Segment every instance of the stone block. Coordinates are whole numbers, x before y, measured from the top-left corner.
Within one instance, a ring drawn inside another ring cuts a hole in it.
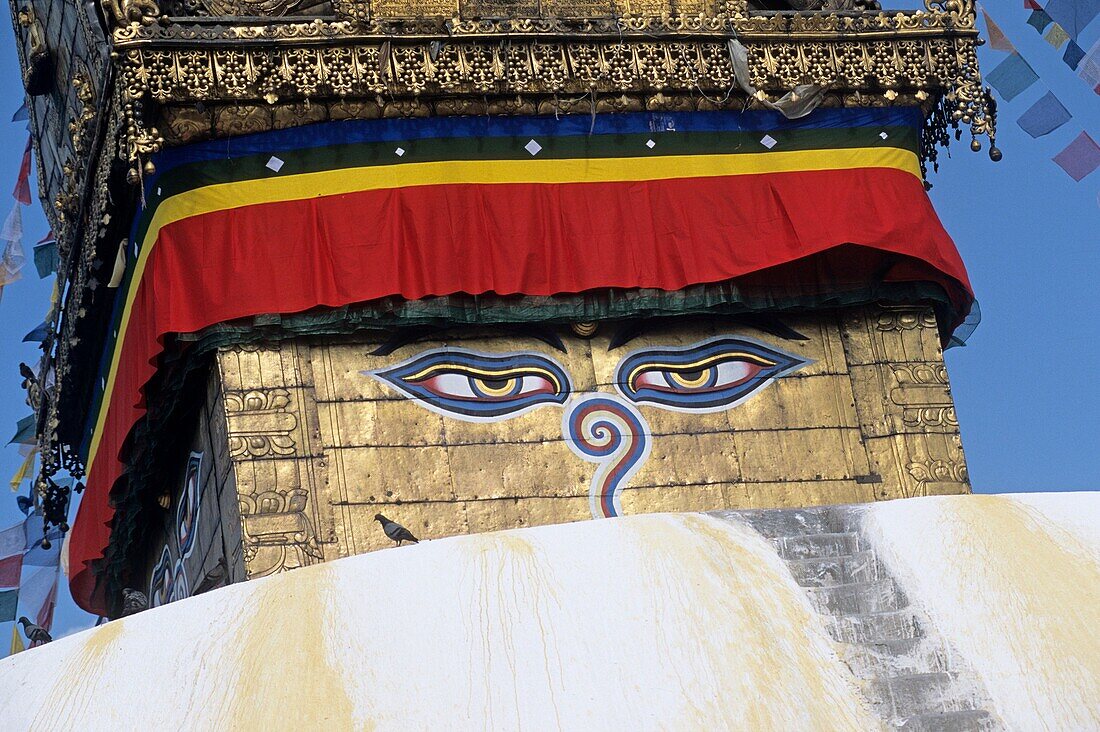
[[[831,635],[837,642],[850,643],[877,643],[921,637],[921,629],[912,611],[905,610],[832,617],[828,618],[827,626]]]
[[[804,587],[817,587],[875,581],[879,579],[879,566],[872,552],[864,551],[850,556],[796,560],[788,562],[788,566],[797,582]]]
[[[822,533],[797,536],[782,537],[771,540],[781,558],[788,560],[796,560],[816,558],[839,557],[853,555],[860,551],[860,543],[858,535],[851,533]]]

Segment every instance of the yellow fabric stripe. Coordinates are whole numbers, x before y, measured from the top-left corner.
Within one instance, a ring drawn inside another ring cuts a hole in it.
[[[374,190],[418,186],[460,184],[547,184],[645,181],[807,171],[888,168],[902,170],[920,178],[919,158],[913,152],[899,148],[875,147],[775,152],[623,158],[471,161],[467,160],[426,162],[332,170],[220,184],[188,190],[158,204],[143,241],[125,306],[90,447],[86,471],[90,471],[98,450],[134,299],[160,228],[190,217],[254,205]]]

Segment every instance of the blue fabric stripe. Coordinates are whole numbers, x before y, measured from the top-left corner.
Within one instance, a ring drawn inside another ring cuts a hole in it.
[[[335,121],[193,144],[165,150],[153,158],[159,174],[183,164],[218,159],[227,159],[344,144],[456,137],[577,136],[682,131],[758,131],[762,134],[778,130],[819,129],[907,125],[919,128],[923,120],[920,110],[914,107],[890,107],[886,108],[822,108],[800,119],[788,120],[779,113],[767,110],[670,113],[651,112],[589,115],[446,117]]]

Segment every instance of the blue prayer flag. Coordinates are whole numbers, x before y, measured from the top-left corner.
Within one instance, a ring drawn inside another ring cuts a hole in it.
[[[44,341],[48,334],[48,324],[44,321],[23,337],[22,342],[36,342],[40,343]]]
[[[1071,115],[1053,93],[1049,91],[1016,120],[1020,127],[1033,138],[1044,136],[1057,129],[1071,119]]]
[[[11,121],[14,122],[18,121],[29,120],[29,110],[25,101],[20,108],[14,113]]]
[[[37,271],[40,278],[45,278],[56,271],[59,264],[57,244],[56,239],[34,246],[34,260]]]
[[[18,590],[12,589],[8,590],[0,591],[0,622],[9,622],[15,619],[18,603]]]
[[[1045,12],[1067,32],[1075,40],[1080,34],[1100,13],[1100,0],[1051,0],[1046,4]]]
[[[988,74],[987,80],[1001,95],[1006,101],[1010,101],[1028,88],[1039,79],[1035,72],[1019,53],[1012,53]]]
[[[1047,26],[1052,22],[1051,16],[1046,13],[1042,8],[1033,10],[1026,22],[1033,27],[1037,32],[1042,33]]]
[[[8,444],[28,444],[33,445],[36,441],[36,429],[37,419],[33,414],[20,419],[17,424],[17,428],[15,434]]]
[[[1071,69],[1076,70],[1081,61],[1085,55],[1084,51],[1072,38],[1067,44],[1063,56],[1063,60]]]

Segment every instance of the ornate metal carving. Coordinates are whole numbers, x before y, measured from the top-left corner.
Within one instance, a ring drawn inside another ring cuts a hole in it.
[[[296,489],[285,493],[274,491],[239,496],[243,526],[244,558],[249,579],[277,573],[323,561],[323,555],[313,527],[305,511],[308,501],[308,491]]]
[[[942,459],[927,459],[927,460],[911,462],[907,465],[907,470],[910,476],[917,481],[916,496],[934,495],[947,492],[957,492],[956,486],[950,484],[960,483],[969,484],[969,480],[967,468],[964,462]],[[937,490],[937,486],[947,483],[946,490]]]
[[[295,453],[295,444],[291,434],[297,426],[297,417],[287,409],[291,402],[290,392],[282,387],[273,389],[253,390],[243,393],[227,393],[224,398],[227,415],[230,457],[236,459],[291,455]]]

